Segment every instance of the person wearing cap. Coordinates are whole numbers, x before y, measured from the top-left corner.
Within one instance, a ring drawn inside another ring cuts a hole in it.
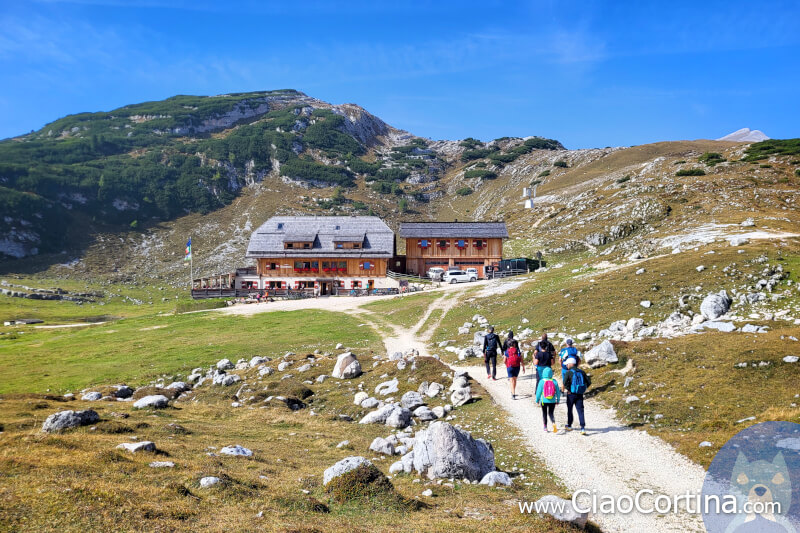
[[[497,351],[503,352],[500,337],[494,333],[494,327],[490,326],[487,333],[484,338],[482,351],[483,349],[484,358],[487,374],[487,379],[496,380]]]
[[[567,373],[566,359],[571,357],[575,359],[577,364],[581,359],[579,350],[573,346],[574,342],[570,337],[565,340],[566,346],[559,351],[559,359],[561,363],[562,384],[563,384]]]
[[[568,357],[564,362],[567,367],[567,372],[563,382],[562,390],[566,393],[567,413],[567,423],[564,430],[568,432],[572,430],[573,418],[573,405],[577,412],[580,425],[580,431],[582,435],[586,435],[585,427],[584,404],[584,395],[586,390],[591,384],[591,379],[585,372],[578,367],[578,360],[573,357]]]

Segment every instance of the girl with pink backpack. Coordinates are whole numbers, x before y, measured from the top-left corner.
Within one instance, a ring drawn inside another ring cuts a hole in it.
[[[552,423],[553,432],[557,433],[554,415],[555,406],[559,403],[561,392],[559,386],[553,378],[553,370],[549,367],[544,367],[537,387],[536,396],[536,401],[540,406],[541,404],[544,428],[544,432],[548,431],[547,423],[549,418]]]

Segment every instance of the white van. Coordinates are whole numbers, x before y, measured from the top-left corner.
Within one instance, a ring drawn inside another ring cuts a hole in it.
[[[427,272],[427,277],[434,281],[441,281],[445,273],[444,269],[440,267],[431,267]]]

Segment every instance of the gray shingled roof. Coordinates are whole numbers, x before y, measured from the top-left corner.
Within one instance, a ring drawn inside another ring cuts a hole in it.
[[[403,238],[509,238],[505,222],[401,222],[399,229],[399,236]]]
[[[344,216],[276,216],[269,219],[256,230],[251,236],[246,255],[251,258],[264,257],[309,257],[313,256],[338,257],[382,257],[391,258],[394,254],[394,233],[380,218],[372,216],[360,216],[356,217]],[[284,241],[314,242],[312,249],[284,250]],[[336,249],[333,242],[362,242],[361,249]]]

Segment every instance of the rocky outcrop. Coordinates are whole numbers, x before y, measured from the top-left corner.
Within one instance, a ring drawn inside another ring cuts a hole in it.
[[[74,411],[70,410],[65,410],[53,414],[48,417],[43,424],[42,431],[47,432],[56,432],[75,427],[97,423],[100,419],[98,414],[93,410]]]
[[[494,453],[491,444],[482,439],[474,439],[468,432],[441,421],[431,422],[428,429],[418,432],[415,436],[413,455],[413,466],[416,471],[430,479],[443,478],[451,478],[475,480],[480,481],[487,474],[495,470]]]

